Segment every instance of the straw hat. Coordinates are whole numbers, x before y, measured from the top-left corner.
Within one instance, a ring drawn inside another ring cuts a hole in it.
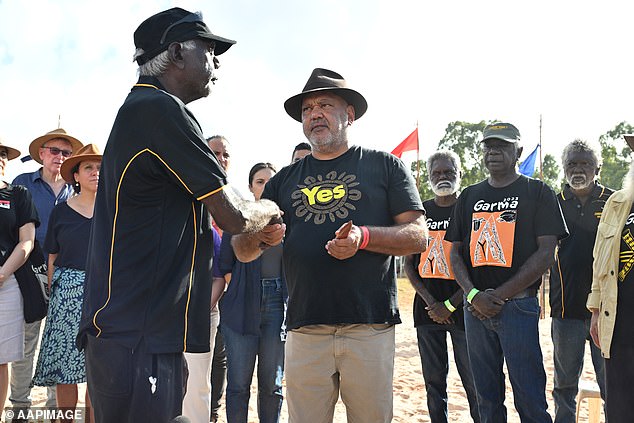
[[[73,176],[73,168],[82,161],[102,161],[102,155],[98,147],[94,144],[88,144],[83,147],[74,155],[68,158],[62,163],[60,173],[65,181],[71,184],[75,184],[76,182]]]
[[[71,144],[72,150],[74,154],[82,147],[83,147],[83,143],[74,137],[70,135],[62,128],[58,128],[54,130],[49,132],[44,135],[39,137],[32,141],[29,147],[29,153],[32,159],[41,164],[43,163],[39,155],[39,149],[47,142],[53,139],[62,139],[66,140]]]
[[[22,153],[18,150],[5,144],[3,140],[0,137],[0,147],[6,148],[8,156],[8,160],[11,160],[16,158],[20,156]]]

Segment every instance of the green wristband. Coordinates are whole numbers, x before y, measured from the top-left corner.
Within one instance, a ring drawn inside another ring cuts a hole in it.
[[[468,303],[470,303],[471,304],[473,299],[480,291],[476,288],[472,288],[469,293],[468,293],[466,298]]]
[[[447,309],[451,312],[453,312],[457,309],[451,303],[449,299],[445,300],[443,304],[444,304]]]

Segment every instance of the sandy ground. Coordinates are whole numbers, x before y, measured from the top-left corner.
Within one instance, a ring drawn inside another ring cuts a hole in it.
[[[396,328],[396,352],[393,397],[394,401],[394,422],[430,422],[426,402],[425,389],[421,372],[421,367],[412,315],[412,300],[414,292],[406,280],[399,280],[399,300],[403,323]],[[468,403],[453,361],[450,359],[450,370],[448,378],[449,422],[471,422],[468,407]],[[552,399],[553,375],[552,344],[550,337],[550,318],[540,320],[540,338],[547,378],[547,398],[551,415],[555,413]],[[507,378],[507,394],[508,422],[521,422],[514,408],[511,388]],[[249,422],[257,422],[256,386],[254,378],[250,403]],[[594,374],[588,349],[587,349],[582,379],[594,380]],[[34,405],[43,405],[46,398],[45,388],[33,388]],[[345,407],[340,400],[336,407],[334,422],[346,422]],[[584,402],[579,422],[588,422],[588,403]],[[282,411],[282,422],[287,422],[286,403]],[[224,407],[221,411],[221,421],[224,421]]]

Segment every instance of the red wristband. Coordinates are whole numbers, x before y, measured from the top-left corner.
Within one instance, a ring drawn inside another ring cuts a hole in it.
[[[370,240],[369,229],[365,226],[360,226],[361,232],[362,230],[363,237],[362,241],[359,247],[360,251],[366,248]]]

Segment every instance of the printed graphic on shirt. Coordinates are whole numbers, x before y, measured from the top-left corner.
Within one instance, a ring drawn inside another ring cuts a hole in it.
[[[622,237],[621,248],[619,258],[619,268],[618,279],[622,282],[624,281],[634,265],[634,237],[631,232],[631,229],[627,226],[634,218],[634,214],[630,214],[626,223],[626,229],[622,233]]]
[[[444,240],[446,230],[438,230],[436,231],[430,230],[428,247],[425,252],[421,253],[420,262],[418,268],[419,273],[422,278],[449,279],[455,279],[450,262],[450,254],[452,243]]]
[[[6,209],[10,209],[10,200],[0,200],[0,208]]]
[[[360,199],[362,195],[360,190],[353,188],[359,185],[354,175],[332,171],[325,175],[307,176],[304,180],[304,184],[300,184],[297,190],[292,193],[292,206],[297,217],[302,218],[307,222],[313,220],[316,225],[323,224],[328,218],[332,223],[339,219],[347,219],[350,210],[356,210],[354,203]]]
[[[472,223],[470,245],[471,262],[474,267],[485,266],[493,266],[510,268],[512,264],[516,220],[518,201],[517,197],[511,197],[499,202],[490,203],[480,200],[475,203],[472,218]]]

